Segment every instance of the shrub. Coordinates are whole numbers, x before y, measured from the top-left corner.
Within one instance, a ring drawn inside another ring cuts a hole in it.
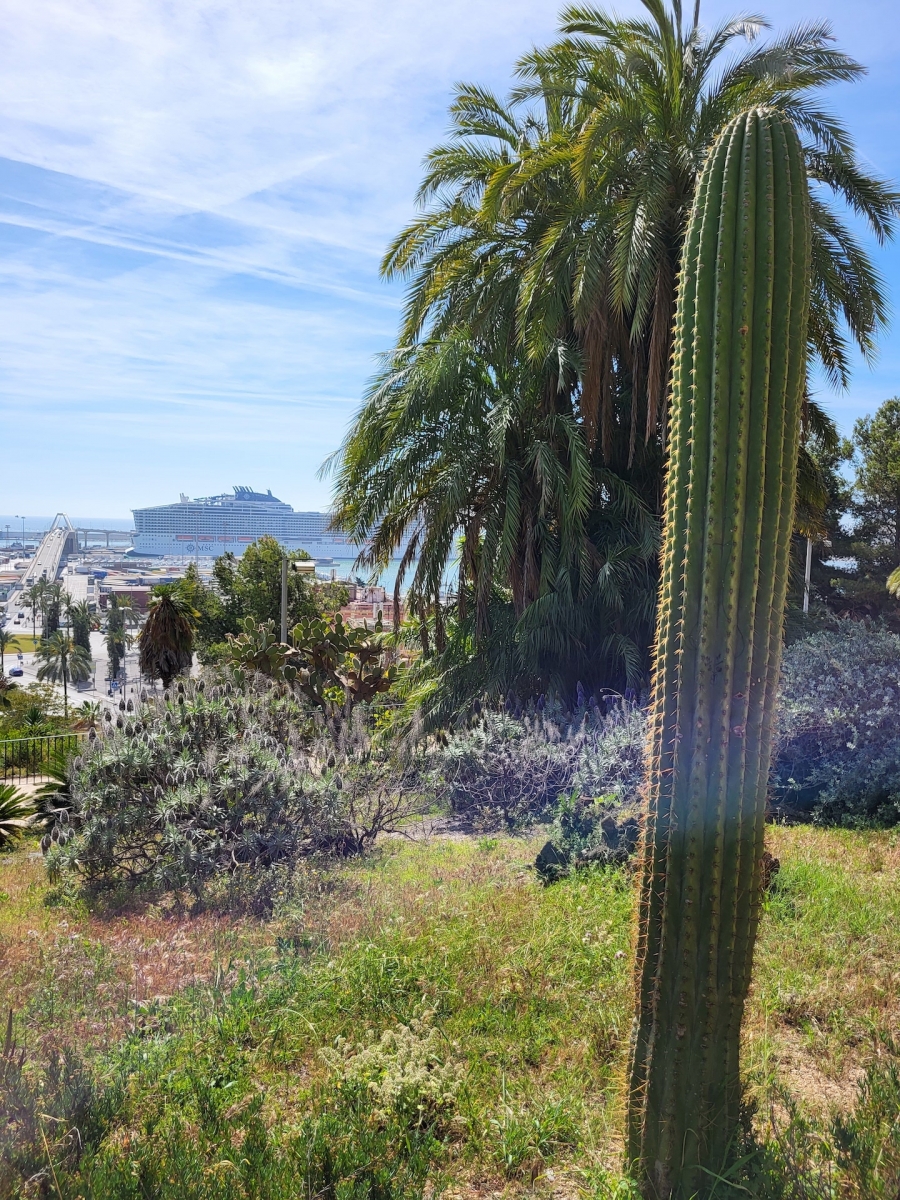
[[[594,799],[573,794],[560,801],[550,838],[536,857],[535,867],[544,883],[552,883],[568,874],[570,869],[594,864],[605,865],[622,865],[628,862],[636,850],[640,828],[638,806],[630,804],[623,806],[613,794]]]
[[[869,1062],[858,1088],[856,1102],[849,1111],[835,1111],[823,1119],[803,1114],[796,1100],[786,1088],[772,1085],[769,1098],[769,1136],[763,1145],[748,1137],[746,1181],[759,1200],[830,1200],[837,1196],[851,1200],[896,1200],[900,1190],[900,1048],[888,1035],[880,1034],[876,1057]],[[739,1193],[748,1194],[748,1189],[741,1187]]]
[[[308,805],[290,770],[283,743],[272,734],[283,729],[296,706],[275,690],[239,697],[227,691],[180,683],[177,690],[106,723],[83,755],[73,761],[70,820],[54,827],[50,844],[43,839],[51,870],[76,870],[91,888],[122,883],[130,887],[185,888],[199,894],[204,882],[218,872],[271,863],[295,851],[309,823]]]
[[[59,810],[51,832],[42,841],[51,872],[76,871],[90,889],[117,886],[157,890],[186,889],[198,896],[212,879],[242,873],[256,874],[279,862],[311,854],[359,854],[370,847],[379,833],[400,823],[421,800],[368,748],[364,717],[335,739],[323,720],[300,704],[287,687],[258,676],[240,693],[230,685],[180,684],[162,700],[152,699],[108,722],[71,766],[70,807]]]
[[[99,1142],[122,1098],[121,1087],[116,1083],[99,1088],[77,1054],[69,1047],[53,1049],[43,1070],[39,1071],[28,1061],[25,1049],[17,1046],[13,1028],[13,1014],[10,1010],[0,1048],[0,1200],[11,1200],[15,1196],[48,1194],[54,1171],[74,1166],[82,1154]],[[30,1183],[31,1191],[22,1191]]]
[[[505,712],[485,712],[474,727],[454,733],[440,753],[437,767],[442,791],[454,811],[465,815],[481,828],[519,829],[533,822],[552,819],[561,797],[574,793],[591,798],[608,795],[616,805],[634,800],[641,782],[645,720],[643,710],[616,700],[607,714],[594,707],[571,715],[558,710],[515,717]]]
[[[837,631],[821,632],[790,647],[785,653],[781,699],[780,742],[774,770],[773,790],[776,806],[787,812],[813,812],[817,821],[849,825],[894,824],[900,820],[900,637],[885,630],[848,621]]]

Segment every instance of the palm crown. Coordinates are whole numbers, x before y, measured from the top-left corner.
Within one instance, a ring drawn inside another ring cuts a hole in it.
[[[67,634],[61,630],[57,630],[47,638],[43,639],[37,651],[37,657],[41,664],[38,669],[37,675],[38,679],[62,684],[64,693],[64,709],[67,716],[67,701],[68,684],[82,682],[90,678],[91,666],[91,656]]]
[[[661,508],[669,360],[681,246],[698,173],[719,130],[735,114],[755,105],[779,108],[799,127],[812,192],[812,304],[808,353],[838,385],[848,379],[851,341],[869,355],[886,312],[879,275],[839,211],[848,206],[880,240],[891,234],[899,195],[860,165],[846,129],[819,104],[819,88],[859,77],[863,68],[834,46],[826,24],[809,24],[761,46],[762,17],[740,18],[704,33],[695,18],[686,26],[679,3],[645,0],[646,18],[621,20],[594,8],[566,8],[560,41],[518,63],[519,85],[505,102],[476,86],[460,86],[451,107],[451,137],[429,155],[419,197],[422,211],[391,245],[382,264],[385,275],[410,281],[401,334],[332,467],[336,469],[336,521],[362,538],[375,534],[365,560],[384,561],[406,534],[419,557],[410,600],[424,614],[463,533],[458,594],[473,593],[486,630],[487,599],[497,587],[509,590],[522,633],[569,648],[572,659],[601,644],[634,671],[647,659],[655,585],[652,525]],[[809,439],[834,440],[834,426],[809,398],[804,423]],[[809,525],[815,524],[816,479],[808,456],[802,474]],[[725,59],[736,38],[749,42],[743,53]]]

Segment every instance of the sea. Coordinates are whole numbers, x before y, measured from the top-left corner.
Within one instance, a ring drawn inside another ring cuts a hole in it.
[[[0,514],[0,546],[6,543],[6,527],[9,526],[9,539],[17,540],[16,529],[21,535],[23,515],[25,522],[25,527],[27,532],[49,529],[55,518],[51,516],[38,516],[23,514],[17,516]],[[74,517],[69,518],[74,526],[82,528],[95,528],[128,531],[134,528],[134,518],[84,517]]]

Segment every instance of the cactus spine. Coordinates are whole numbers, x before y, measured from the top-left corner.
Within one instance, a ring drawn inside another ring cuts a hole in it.
[[[760,865],[794,503],[809,301],[809,200],[803,154],[793,125],[776,111],[752,110],[733,120],[718,137],[701,174],[684,247],[673,351],[672,413],[659,615],[648,766],[649,809],[643,844],[636,980],[637,1003],[630,1069],[627,1153],[648,1197],[706,1196],[728,1156],[740,1121],[739,1038],[760,908]]]

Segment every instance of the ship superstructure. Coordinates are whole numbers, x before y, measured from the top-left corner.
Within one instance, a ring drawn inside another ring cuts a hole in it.
[[[355,558],[361,548],[343,534],[329,531],[327,514],[316,512],[298,512],[268,492],[262,493],[245,486],[235,486],[232,493],[192,500],[182,493],[179,503],[134,510],[135,550],[139,555],[217,557],[229,550],[239,557],[247,547],[265,535],[270,535],[290,550],[305,550],[314,558]]]

